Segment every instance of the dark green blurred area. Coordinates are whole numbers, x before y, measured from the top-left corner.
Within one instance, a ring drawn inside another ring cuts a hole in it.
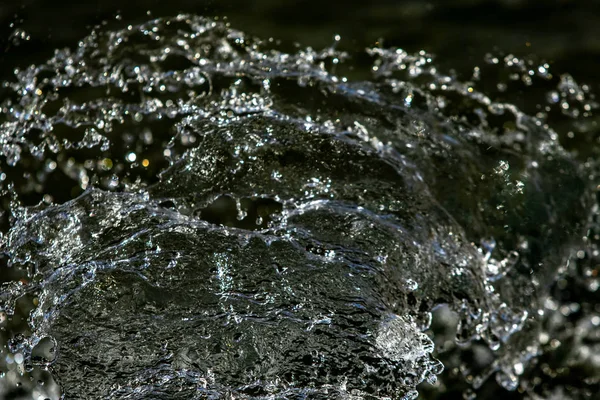
[[[600,56],[600,0],[485,0],[423,1],[419,0],[333,1],[303,0],[294,2],[275,0],[248,1],[244,0],[139,0],[127,1],[113,0],[89,1],[24,0],[11,2],[5,0],[0,7],[1,48],[0,71],[4,77],[17,65],[25,65],[45,59],[56,48],[73,46],[90,31],[90,27],[109,20],[108,25],[120,26],[148,19],[148,9],[154,17],[174,15],[181,12],[221,17],[226,16],[234,28],[265,38],[272,37],[287,43],[298,42],[306,46],[323,47],[331,44],[333,35],[342,35],[342,45],[349,50],[361,50],[383,38],[385,47],[398,46],[410,51],[425,50],[437,55],[440,67],[447,66],[458,70],[472,68],[485,53],[496,50],[523,56],[532,53],[553,63],[555,67],[589,83],[598,82],[595,72]],[[9,36],[16,28],[22,28],[32,39],[15,47]],[[122,16],[121,22],[114,19],[118,13]]]

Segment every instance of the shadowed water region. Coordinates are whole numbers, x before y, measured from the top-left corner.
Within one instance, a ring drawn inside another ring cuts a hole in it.
[[[377,45],[355,52],[345,50],[339,35],[321,50],[245,34],[227,21],[187,14],[116,27],[98,27],[70,48],[57,50],[45,61],[18,68],[2,84],[0,100],[0,160],[3,209],[0,282],[0,394],[6,398],[211,399],[414,399],[420,394],[425,398],[492,398],[500,393],[518,398],[592,398],[599,388],[600,360],[597,248],[596,147],[563,145],[573,125],[592,135],[596,131],[594,90],[567,74],[556,74],[546,61],[490,52],[465,80],[438,66],[430,53]],[[524,110],[502,97],[507,87],[516,84],[532,91]],[[480,77],[494,76],[493,91]]]

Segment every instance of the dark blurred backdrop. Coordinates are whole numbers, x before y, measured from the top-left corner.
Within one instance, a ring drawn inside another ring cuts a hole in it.
[[[89,33],[91,27],[105,21],[114,26],[125,25],[148,19],[148,9],[153,17],[174,15],[180,12],[222,17],[226,16],[235,28],[263,37],[274,37],[290,43],[298,42],[306,46],[324,47],[332,43],[333,34],[341,34],[342,45],[352,50],[359,50],[374,43],[380,38],[385,38],[384,46],[399,46],[410,51],[423,49],[438,55],[438,63],[459,69],[463,66],[470,68],[487,52],[499,50],[520,55],[534,53],[554,64],[556,68],[591,83],[597,82],[596,72],[600,59],[600,0],[352,0],[166,0],[95,0],[91,1],[71,0],[0,0],[0,72],[2,80],[16,66],[29,64],[47,58],[54,48],[75,46],[78,40]],[[13,33],[20,28],[31,38],[26,41]],[[117,13],[123,17],[121,21],[114,20]]]

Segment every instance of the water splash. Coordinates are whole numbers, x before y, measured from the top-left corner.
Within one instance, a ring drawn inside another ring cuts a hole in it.
[[[2,322],[9,351],[4,353],[2,389],[7,394],[16,380],[49,370],[66,396],[218,398],[229,394],[244,398],[363,398],[416,397],[419,383],[434,383],[444,367],[432,355],[434,342],[424,333],[430,326],[434,309],[445,304],[458,315],[457,342],[464,347],[482,341],[493,354],[493,362],[479,373],[463,367],[468,380],[476,389],[494,372],[499,383],[510,391],[533,381],[521,379],[532,361],[545,353],[539,337],[545,330],[550,288],[563,274],[573,243],[589,225],[591,165],[582,165],[559,144],[559,136],[538,116],[530,116],[512,104],[494,100],[474,85],[440,73],[427,53],[409,54],[400,49],[370,48],[372,80],[355,82],[337,73],[352,56],[332,46],[320,52],[307,47],[292,55],[216,21],[187,14],[112,31],[94,31],[73,50],[59,50],[44,64],[15,71],[15,80],[3,83],[0,121],[3,186],[12,198],[10,229],[0,238],[7,265],[15,277],[2,283]],[[577,84],[563,75],[557,96],[583,102],[587,113],[596,107]],[[517,68],[525,86],[533,78],[525,61],[505,56],[506,67]],[[43,396],[58,397],[58,388],[27,383],[29,389]],[[537,68],[538,79],[551,79],[545,63]]]

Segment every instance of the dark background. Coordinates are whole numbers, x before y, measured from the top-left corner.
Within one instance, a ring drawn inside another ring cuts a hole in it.
[[[500,51],[521,56],[533,53],[550,62],[560,71],[567,71],[577,79],[593,84],[599,82],[596,71],[600,60],[600,0],[368,0],[257,0],[101,0],[88,1],[76,0],[0,0],[0,77],[6,79],[14,67],[44,60],[55,48],[72,47],[96,25],[105,21],[116,27],[149,19],[147,11],[154,17],[175,15],[181,12],[228,18],[234,28],[265,38],[274,37],[289,43],[298,42],[305,46],[323,47],[331,44],[334,34],[342,35],[342,45],[350,50],[361,50],[384,37],[384,47],[398,46],[410,51],[425,50],[436,54],[438,65],[457,69],[474,67],[487,52]],[[10,36],[18,28],[22,29],[32,38],[26,42]],[[121,22],[114,19],[118,12],[122,17]]]

